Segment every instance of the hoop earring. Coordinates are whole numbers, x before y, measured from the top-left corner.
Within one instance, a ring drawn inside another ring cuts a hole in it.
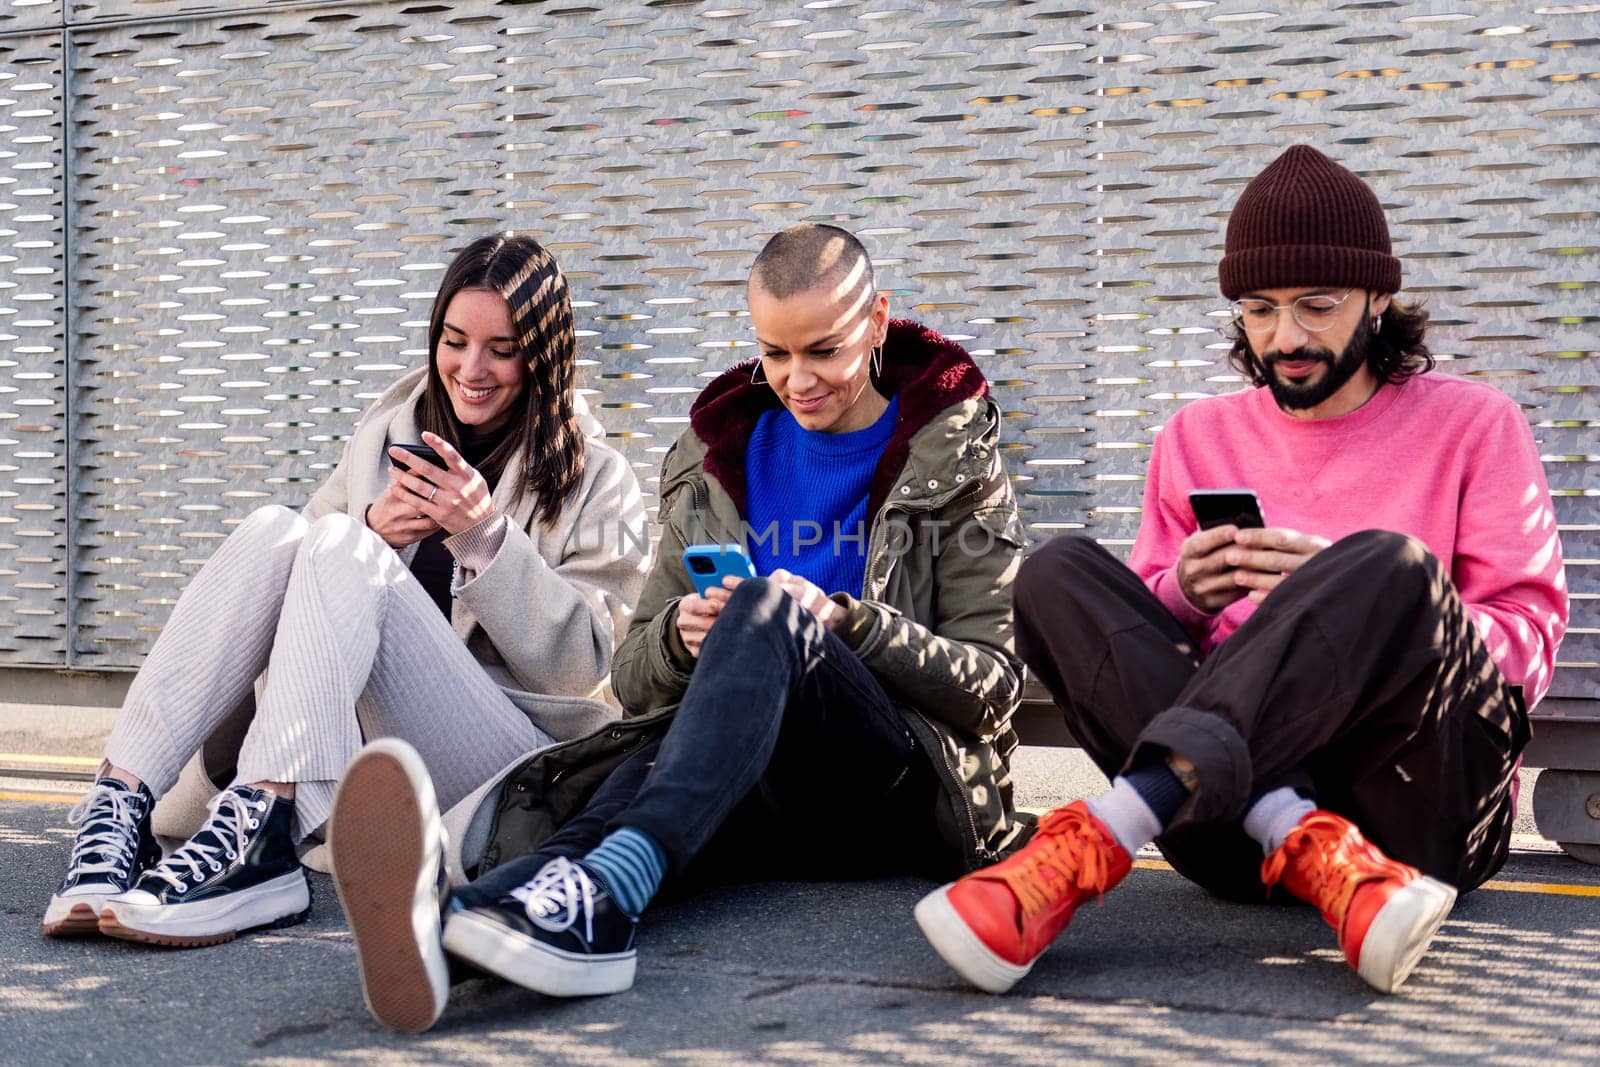
[[[881,377],[883,354],[883,348],[881,344],[873,348],[871,355],[871,372],[874,377]]]
[[[768,380],[764,377],[757,378],[757,375],[762,371],[763,367],[760,357],[756,357],[754,364],[752,368],[750,381],[752,385],[769,384]]]
[[[1383,319],[1381,314],[1374,318],[1372,325],[1372,331],[1375,335],[1381,331]]]

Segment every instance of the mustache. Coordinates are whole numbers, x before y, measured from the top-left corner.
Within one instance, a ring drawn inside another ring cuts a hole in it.
[[[1285,356],[1277,350],[1270,350],[1261,358],[1262,364],[1268,368],[1272,368],[1278,363],[1287,359],[1294,362],[1315,361],[1331,365],[1335,362],[1335,358],[1331,350],[1320,347],[1305,347],[1295,351],[1292,356]]]

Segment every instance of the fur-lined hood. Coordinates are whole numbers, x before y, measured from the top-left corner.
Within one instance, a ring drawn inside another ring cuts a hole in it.
[[[867,515],[877,514],[912,455],[912,439],[955,405],[966,405],[981,410],[989,386],[981,370],[961,346],[917,322],[898,318],[890,322],[883,350],[880,388],[899,399],[898,419],[870,484]],[[752,383],[753,359],[728,369],[703,390],[690,411],[691,434],[683,435],[663,476],[663,492],[673,476],[700,466],[725,489],[743,515],[746,511],[745,450],[760,416],[782,404],[773,389],[765,383]],[[968,418],[952,430],[965,439]]]

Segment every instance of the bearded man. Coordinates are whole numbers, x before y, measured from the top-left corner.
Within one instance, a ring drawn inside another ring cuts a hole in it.
[[[972,984],[999,993],[1020,979],[1086,900],[1119,883],[1140,846],[1154,840],[1177,871],[1224,899],[1264,901],[1273,885],[1319,907],[1359,976],[1384,993],[1404,982],[1458,897],[1493,876],[1507,857],[1516,804],[1516,767],[1529,734],[1527,711],[1547,690],[1569,612],[1556,521],[1531,428],[1516,404],[1488,384],[1433,373],[1424,313],[1396,299],[1402,277],[1379,200],[1358,176],[1308,146],[1292,146],[1249,183],[1229,217],[1218,282],[1233,311],[1233,361],[1255,388],[1188,404],[1158,433],[1149,464],[1142,521],[1127,567],[1087,537],[1057,538],[1027,560],[1014,586],[1018,653],[1050,690],[1073,735],[1114,783],[1108,793],[1046,814],[1031,842],[1009,859],[936,890],[917,906],[917,919],[936,950]],[[1190,493],[1202,489],[1253,489],[1265,527],[1235,521],[1201,529]]]

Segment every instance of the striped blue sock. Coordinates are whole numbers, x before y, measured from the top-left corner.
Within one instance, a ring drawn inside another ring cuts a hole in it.
[[[599,876],[618,904],[631,916],[638,917],[656,893],[665,874],[666,862],[662,849],[649,835],[624,826],[609,835],[580,862]]]

